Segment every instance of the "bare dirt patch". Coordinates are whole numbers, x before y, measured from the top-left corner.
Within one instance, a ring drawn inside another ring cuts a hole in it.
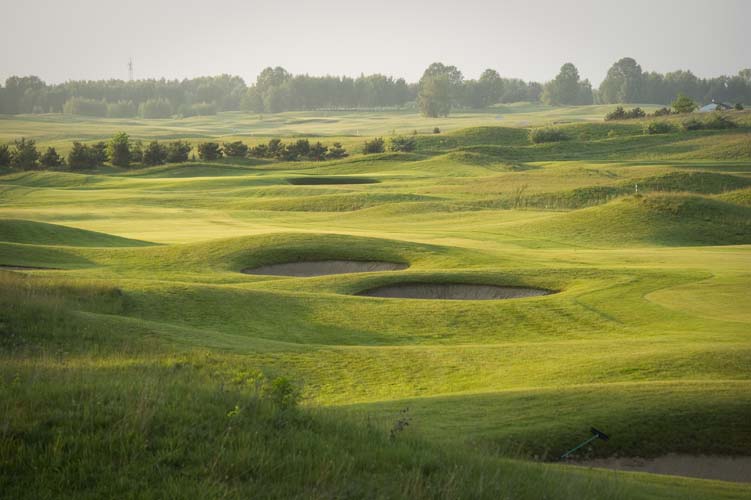
[[[637,472],[643,472],[737,482],[746,482],[751,483],[751,457],[733,457],[702,455],[670,454],[664,456],[650,459],[636,458],[613,458],[595,459],[578,462],[570,462],[574,465]]]
[[[404,264],[387,262],[367,261],[326,260],[328,261],[306,261],[275,264],[242,270],[244,274],[304,277],[308,277],[328,275],[386,271],[390,271],[406,269],[408,266]]]
[[[425,299],[438,300],[493,300],[521,298],[545,295],[552,293],[550,290],[522,287],[499,286],[493,285],[461,284],[413,283],[400,283],[402,284],[388,285],[360,292],[356,295],[389,298]]]

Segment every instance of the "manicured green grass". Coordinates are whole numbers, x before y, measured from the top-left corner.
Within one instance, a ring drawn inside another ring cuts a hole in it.
[[[547,463],[598,426],[612,437],[583,451],[586,456],[655,456],[670,453],[744,455],[751,446],[751,272],[751,158],[745,114],[737,114],[741,128],[645,136],[640,122],[602,123],[603,107],[551,109],[514,105],[485,114],[458,114],[443,122],[404,113],[292,113],[262,118],[231,114],[177,121],[91,120],[45,116],[0,119],[2,134],[25,132],[50,145],[77,137],[94,140],[122,127],[141,137],[241,137],[250,134],[319,134],[323,143],[344,135],[355,155],[331,162],[218,161],[125,170],[109,167],[89,172],[10,172],[0,177],[0,265],[50,269],[0,270],[0,490],[15,498],[146,497],[379,498],[745,498],[750,485],[573,468]],[[488,284],[547,288],[552,295],[500,301],[448,301],[362,297],[358,291],[400,282]],[[248,275],[242,269],[290,261],[347,259],[408,264],[405,270],[302,278]],[[416,152],[359,155],[360,134],[419,131]],[[565,122],[566,142],[531,145],[527,127]],[[435,121],[442,134],[428,134]]]
[[[0,241],[6,242],[39,245],[89,247],[145,246],[150,243],[112,236],[108,234],[69,228],[65,226],[21,220],[3,219],[0,223]]]

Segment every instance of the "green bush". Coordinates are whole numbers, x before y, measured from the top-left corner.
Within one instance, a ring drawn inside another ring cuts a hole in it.
[[[736,128],[737,124],[729,119],[725,116],[718,113],[714,113],[709,119],[704,122],[704,126],[706,129],[717,130]]]
[[[529,137],[532,143],[539,144],[537,143],[557,142],[567,140],[568,136],[561,130],[556,128],[541,128],[537,129],[532,129],[529,134]]]
[[[73,170],[77,170],[98,167],[110,159],[107,151],[108,145],[102,141],[90,146],[75,141],[71,150],[68,156],[68,166]]]
[[[260,144],[255,146],[254,146],[249,149],[249,156],[256,158],[265,158],[269,157],[269,147],[265,144]]]
[[[141,163],[143,158],[143,144],[141,140],[137,140],[133,142],[130,151],[130,163]]]
[[[248,146],[241,141],[236,141],[229,143],[223,143],[223,149],[225,156],[229,157],[238,158],[244,158],[247,154],[249,149]]]
[[[607,121],[620,120],[625,119],[626,113],[622,106],[617,106],[615,110],[606,114],[605,119]]]
[[[209,161],[215,160],[221,158],[223,153],[222,149],[218,143],[210,142],[200,143],[197,147],[200,160]]]
[[[378,137],[364,143],[363,150],[363,154],[368,154],[383,153],[385,150],[385,142],[383,138]]]
[[[129,137],[126,133],[120,132],[111,139],[109,146],[109,150],[111,161],[114,166],[124,167],[128,167],[131,160],[131,155]]]
[[[695,101],[689,97],[681,93],[676,97],[676,98],[671,104],[676,113],[690,113],[694,111],[698,107]]]
[[[61,166],[64,164],[63,158],[59,155],[54,147],[48,147],[46,151],[40,158],[40,162],[43,167],[49,168],[53,168]]]
[[[335,141],[332,146],[328,150],[327,155],[327,159],[339,159],[347,157],[348,155],[347,151],[343,148],[341,143]]]
[[[628,111],[624,110],[623,106],[618,106],[615,110],[611,112],[606,114],[605,119],[607,121],[618,120],[631,119],[635,119],[645,117],[646,113],[639,107],[634,108]]]
[[[38,165],[40,154],[36,148],[35,140],[22,138],[15,141],[15,148],[12,152],[10,158],[10,163],[13,167],[26,170],[35,169]]]
[[[321,142],[317,142],[310,146],[308,156],[309,159],[315,161],[320,161],[325,160],[328,152],[328,147],[323,145]]]
[[[142,164],[152,166],[164,164],[167,160],[168,154],[167,148],[162,144],[155,140],[147,145],[143,152]]]
[[[671,133],[672,127],[669,122],[659,121],[653,121],[645,125],[644,129],[645,133],[650,135]]]
[[[641,118],[646,116],[646,113],[639,107],[637,107],[632,109],[627,112],[625,118],[628,119],[634,119]]]
[[[683,129],[689,131],[706,129],[711,130],[721,130],[725,129],[736,128],[737,124],[721,114],[716,113],[707,119],[702,121],[695,118],[685,120],[682,124]]]
[[[391,151],[400,152],[409,152],[414,151],[416,146],[416,142],[414,138],[409,138],[402,136],[391,137],[389,148]]]
[[[10,165],[11,161],[11,156],[10,149],[8,145],[2,144],[0,147],[0,167],[6,167]]]
[[[308,139],[298,139],[295,143],[287,145],[285,149],[284,159],[291,161],[295,161],[301,158],[305,158],[309,155],[310,151],[310,143]]]
[[[268,157],[272,158],[276,158],[280,157],[284,154],[285,148],[286,150],[284,143],[280,140],[282,139],[274,138],[269,140],[267,150]]]
[[[190,142],[177,140],[167,144],[167,157],[166,159],[168,163],[180,163],[188,161],[189,155],[192,148]]]

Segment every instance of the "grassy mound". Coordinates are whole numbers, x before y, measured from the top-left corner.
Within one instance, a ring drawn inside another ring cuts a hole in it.
[[[46,171],[36,172],[33,171],[29,172],[17,172],[6,175],[0,178],[0,184],[18,185],[27,187],[65,189],[72,188],[87,188],[92,187],[96,184],[107,181],[106,177],[81,173],[60,172]]]
[[[546,239],[573,242],[577,244],[601,246],[634,246],[651,244],[681,246],[751,244],[751,209],[718,200],[696,196],[674,194],[624,198],[604,205],[555,216],[522,227],[522,232]]]
[[[12,266],[48,269],[64,269],[90,267],[93,263],[85,257],[77,253],[78,248],[68,247],[33,246],[22,244],[0,242],[0,266]]]
[[[173,164],[144,168],[123,173],[124,176],[132,177],[155,178],[180,178],[203,177],[232,176],[246,175],[253,172],[254,168],[238,165],[202,163]]]
[[[683,191],[704,194],[716,194],[745,188],[751,186],[751,179],[732,175],[710,172],[671,172],[663,175],[650,177],[636,181],[640,190],[653,191]]]
[[[310,176],[308,177],[298,177],[288,178],[287,183],[295,185],[337,185],[360,184],[371,184],[381,182],[376,179],[365,177],[347,177],[341,176],[337,177],[331,176]]]
[[[503,127],[485,127],[466,128],[444,135],[422,136],[417,139],[417,151],[443,151],[481,145],[525,145],[529,144],[527,129]]]
[[[5,219],[0,221],[0,241],[4,242],[39,245],[86,247],[131,247],[152,245],[152,243],[120,237],[104,233],[79,229],[61,225],[24,220]]]
[[[238,208],[248,208],[258,210],[281,211],[324,212],[344,212],[353,211],[385,204],[406,202],[427,201],[435,201],[435,197],[424,196],[411,194],[385,193],[349,193],[338,195],[327,195],[287,198],[271,200],[263,200],[241,203],[234,206]]]
[[[744,189],[730,192],[717,196],[717,199],[727,202],[747,207],[751,207],[751,188]]]

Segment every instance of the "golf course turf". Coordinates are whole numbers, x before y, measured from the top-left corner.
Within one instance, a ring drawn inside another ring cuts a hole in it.
[[[59,145],[85,130],[92,140],[103,140],[124,126],[133,137],[218,137],[254,143],[301,132],[344,144],[351,156],[333,161],[290,162],[223,159],[126,170],[108,166],[88,171],[3,171],[0,179],[0,490],[12,498],[96,498],[126,496],[137,486],[144,497],[257,498],[615,498],[738,499],[751,496],[749,483],[578,467],[551,462],[586,438],[592,425],[610,435],[578,451],[574,462],[680,456],[749,457],[751,440],[751,112],[730,112],[738,128],[644,135],[642,121],[601,122],[607,106],[507,109],[503,127],[492,126],[493,114],[456,113],[444,121],[403,113],[328,113],[329,121],[308,121],[314,112],[283,113],[269,126],[253,121],[253,137],[229,133],[254,120],[239,113],[163,122],[21,116],[0,122],[0,138],[39,120],[39,145]],[[417,130],[415,151],[362,155],[362,142],[400,123]],[[532,145],[528,130],[560,119],[569,140]]]

